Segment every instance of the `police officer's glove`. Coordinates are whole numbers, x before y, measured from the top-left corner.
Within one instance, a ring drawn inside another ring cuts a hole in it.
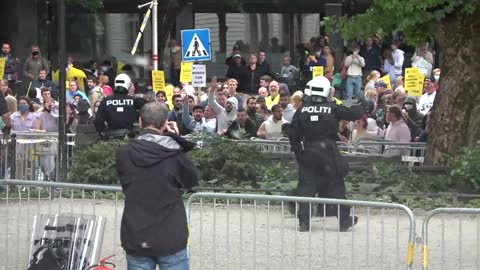
[[[299,152],[295,152],[295,156],[297,163],[301,163],[302,162],[301,155]]]
[[[109,140],[108,139],[108,137],[105,132],[99,132],[98,135],[99,133],[100,140],[105,141]]]
[[[363,109],[364,113],[368,114],[373,109],[370,104],[366,99],[362,99],[360,103],[361,108]]]
[[[127,135],[128,138],[131,139],[135,138],[137,134],[134,130],[131,130]]]
[[[369,104],[367,100],[364,97],[358,96],[353,100],[353,102],[352,106],[357,106],[361,107],[363,112],[368,113],[369,111]]]
[[[11,130],[11,126],[4,126],[2,129],[2,133],[5,135],[10,135]]]

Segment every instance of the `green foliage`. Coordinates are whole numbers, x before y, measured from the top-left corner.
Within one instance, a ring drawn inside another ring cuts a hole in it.
[[[107,142],[101,142],[90,145],[78,151],[76,151],[71,163],[69,179],[74,182],[104,184],[117,184],[119,183],[115,165],[116,163],[116,153],[119,145],[125,142],[121,141],[109,141]]]
[[[362,172],[352,172],[348,174],[346,178],[347,186],[347,190],[365,193],[372,192],[385,193],[430,193],[445,192],[449,190],[449,180],[447,176],[443,175],[422,174],[412,172],[408,167],[404,167],[389,163],[378,163],[373,165],[371,170],[366,170]]]
[[[265,159],[263,155],[257,150],[255,146],[245,144],[241,144],[233,141],[218,138],[214,138],[204,148],[192,151],[192,158],[195,164],[201,170],[201,177],[205,184],[212,186],[225,187],[230,186],[234,187],[239,185],[252,184],[260,177],[257,164],[261,164]]]
[[[478,6],[478,0],[404,0],[400,1],[394,0],[374,0],[372,6],[364,13],[350,17],[334,18],[325,18],[322,22],[322,26],[325,26],[326,31],[330,33],[339,30],[344,39],[349,40],[358,37],[364,38],[374,33],[388,33],[397,30],[402,30],[406,37],[408,42],[414,45],[419,44],[431,35],[430,29],[433,23],[444,19],[448,16],[466,16],[471,15]]]
[[[240,1],[238,0],[221,0],[219,1],[224,2],[225,10],[229,12],[238,12],[240,8]]]
[[[452,202],[451,196],[425,197],[413,195],[419,193],[432,193],[441,194],[450,190],[448,175],[436,175],[429,173],[414,173],[408,167],[404,167],[389,163],[378,163],[373,165],[371,169],[360,172],[351,172],[346,178],[346,186],[347,192],[358,193],[348,198],[353,199],[400,203],[412,208],[431,209],[437,207],[444,207],[449,206]],[[410,194],[408,195],[398,195],[400,194]]]
[[[93,12],[97,10],[98,9],[103,7],[103,0],[66,0],[66,3],[69,5],[77,5],[82,7],[89,11]]]
[[[480,147],[472,148],[466,148],[462,148],[456,156],[448,158],[448,164],[450,171],[450,175],[452,179],[453,184],[458,186],[462,189],[480,191]]]

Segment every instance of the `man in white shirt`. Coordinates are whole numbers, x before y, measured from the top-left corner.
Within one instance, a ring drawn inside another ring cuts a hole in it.
[[[257,132],[257,136],[264,139],[271,140],[276,140],[285,137],[283,134],[282,129],[283,124],[288,123],[283,117],[283,110],[279,104],[273,105],[271,110],[272,114],[267,120],[262,123]]]
[[[360,93],[362,84],[362,69],[365,65],[365,61],[363,57],[359,55],[360,48],[358,44],[354,43],[352,46],[352,54],[346,57],[345,62],[346,71],[347,77],[346,85],[347,97],[346,99],[352,99],[353,95],[362,96],[363,98],[363,93]]]
[[[427,77],[425,80],[424,85],[424,93],[420,98],[418,104],[418,110],[424,115],[425,115],[429,112],[433,105],[435,98],[436,94],[436,90],[434,84],[434,79],[432,78]]]
[[[290,94],[288,91],[282,90],[280,92],[280,97],[279,104],[283,111],[283,118],[290,123],[292,123],[291,122],[296,111],[293,106],[290,102],[291,99]]]

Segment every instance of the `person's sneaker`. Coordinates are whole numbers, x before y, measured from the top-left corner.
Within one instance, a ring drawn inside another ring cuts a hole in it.
[[[310,228],[309,224],[305,223],[300,223],[299,228],[298,227],[299,232],[307,232],[311,229]]]
[[[349,230],[352,227],[357,224],[358,220],[358,217],[356,216],[353,217],[353,220],[351,216],[345,219],[342,219],[340,222],[340,232],[345,232]]]

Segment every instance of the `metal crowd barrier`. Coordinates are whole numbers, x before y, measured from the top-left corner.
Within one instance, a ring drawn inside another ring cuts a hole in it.
[[[255,138],[254,139],[248,140],[237,140],[234,142],[245,144],[255,145],[259,150],[260,152],[267,153],[274,153],[289,154],[291,153],[291,149],[290,144],[288,138],[283,138],[276,140],[267,140]]]
[[[359,139],[354,145],[354,151],[361,152],[373,155],[394,156],[398,155],[402,156],[402,161],[407,162],[414,162],[423,163],[426,151],[427,144],[422,142],[394,142],[383,140],[377,140]]]
[[[120,187],[114,186],[91,185],[67,183],[39,182],[24,180],[0,180],[0,270],[23,270],[27,269],[29,258],[29,251],[34,224],[34,216],[43,215],[67,214],[79,216],[101,216],[106,218],[106,227],[100,258],[115,254],[114,262],[118,265],[118,269],[122,269],[125,260],[123,250],[120,245],[119,237],[121,216],[123,211],[123,195]]]
[[[400,204],[302,197],[211,193],[196,193],[191,196],[186,203],[190,229],[189,249],[192,269],[401,269],[412,269],[415,237],[415,218],[413,212],[405,206]],[[351,214],[359,217],[359,223],[348,232],[340,232],[337,217],[328,218],[323,214],[317,217],[313,213],[315,206],[328,212],[329,206],[351,205]],[[298,232],[298,222],[296,217],[299,203],[308,203],[311,219],[309,232]],[[293,214],[288,212],[290,206]]]
[[[480,208],[439,208],[431,211],[427,212],[422,228],[423,260],[423,269],[480,269]],[[432,222],[432,218],[441,215],[440,224]],[[437,238],[432,241],[433,237]]]
[[[421,269],[420,260],[414,260],[414,242],[423,243],[423,269],[480,269],[480,209],[442,208],[428,212],[423,223],[423,239],[415,237],[415,217],[412,211],[404,205],[385,203],[316,198],[241,194],[195,193],[185,203],[190,226],[189,250],[192,269],[228,269],[232,268],[251,269],[402,269]],[[114,261],[119,269],[125,269],[125,256],[119,240],[120,224],[124,198],[120,187],[112,186],[46,182],[37,182],[25,180],[0,180],[0,270],[27,269],[31,239],[34,226],[34,216],[44,215],[65,214],[80,216],[104,216],[107,222],[100,258],[115,254]],[[348,232],[339,232],[337,218],[314,214],[315,208],[328,213],[328,205],[346,205],[352,207],[351,214],[359,217],[359,223]],[[299,203],[308,203],[312,223],[308,232],[298,232],[297,216]],[[431,219],[443,213],[439,225]]]
[[[290,142],[289,142],[288,138],[283,138],[276,140],[267,140],[255,138],[250,140],[236,140],[236,142],[246,144],[252,144],[258,147],[259,150],[264,153],[273,153],[290,154],[292,153],[291,148]],[[337,141],[337,145],[340,151],[347,152],[351,152],[354,147],[353,145],[342,141]]]
[[[423,164],[427,143],[415,142],[402,143],[383,140],[360,139],[355,143],[337,141],[337,146],[341,152],[348,155],[369,156],[402,156],[402,161],[406,163],[416,163]],[[290,144],[287,138],[283,138],[278,140],[267,140],[259,139],[243,140],[235,141],[239,143],[256,145],[261,152],[266,153],[277,153],[286,154],[291,153],[291,149]]]
[[[58,166],[56,166],[58,151],[58,133],[34,132],[12,132],[11,136],[7,139],[2,139],[1,144],[1,158],[2,164],[1,168],[2,178],[8,175],[10,178],[36,180],[56,180]],[[68,157],[73,157],[75,142],[75,134],[67,134],[67,149]]]

